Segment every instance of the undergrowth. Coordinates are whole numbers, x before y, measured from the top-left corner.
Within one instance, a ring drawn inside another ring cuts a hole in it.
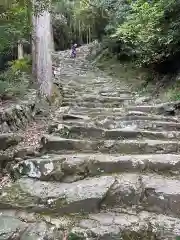
[[[120,82],[122,82],[126,87],[126,85],[131,88],[132,91],[135,91],[139,89],[139,88],[145,81],[146,72],[144,70],[140,69],[139,69],[134,65],[131,63],[124,63],[117,60],[116,58],[112,57],[103,57],[100,59],[98,59],[97,63],[96,61],[96,66],[107,73],[109,75],[113,77],[118,78]]]
[[[25,95],[28,89],[31,78],[30,72],[31,70],[31,61],[28,56],[23,59],[17,60],[12,61],[8,63],[9,67],[6,71],[0,73],[0,96],[1,100],[7,100],[21,97]]]
[[[126,86],[130,87],[131,90],[139,93],[139,95],[149,95],[155,98],[159,98],[160,100],[167,101],[176,101],[180,100],[180,76],[178,75],[171,76],[166,75],[162,76],[146,70],[142,68],[138,68],[136,65],[131,62],[123,62],[116,59],[115,57],[103,55],[104,56],[96,60],[96,66],[107,73],[110,76],[118,78],[120,82],[121,82]]]

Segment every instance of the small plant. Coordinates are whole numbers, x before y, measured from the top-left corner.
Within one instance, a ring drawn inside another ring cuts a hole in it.
[[[16,75],[22,72],[29,72],[30,67],[31,63],[30,65],[30,60],[27,56],[26,58],[20,59],[15,60],[8,63],[9,67],[10,65],[10,71],[11,69],[12,73],[16,74]]]
[[[180,91],[177,89],[171,89],[173,90],[169,91],[169,99],[173,101],[177,101],[180,100]]]
[[[74,233],[70,233],[67,240],[85,240],[85,238],[81,236],[79,236]]]

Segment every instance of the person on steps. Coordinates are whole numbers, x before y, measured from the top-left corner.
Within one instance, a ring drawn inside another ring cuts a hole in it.
[[[71,58],[76,58],[77,50],[76,52],[77,44],[76,43],[72,46],[71,51]]]

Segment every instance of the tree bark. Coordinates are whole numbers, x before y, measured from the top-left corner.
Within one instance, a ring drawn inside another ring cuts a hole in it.
[[[36,55],[36,17],[33,12],[32,17],[32,31],[31,36],[32,34],[31,39],[32,55],[32,73],[34,80],[37,80],[37,70]]]
[[[49,10],[49,6],[45,6],[42,5],[44,4],[40,0],[36,2],[36,0],[33,0],[33,3],[36,8],[38,6],[36,10],[35,14],[35,18],[33,21],[33,32],[35,36],[34,37],[33,51],[36,54],[32,53],[34,58],[33,61],[34,61],[33,65],[34,73],[36,77],[39,86],[40,94],[40,95],[50,99],[50,98],[52,91],[52,53],[51,55],[52,50],[52,46],[51,23],[51,16]],[[44,6],[40,8],[39,7],[40,6]]]
[[[23,45],[21,41],[19,41],[18,44],[18,59],[23,59],[24,57]]]
[[[53,31],[52,18],[51,19],[51,50],[54,51],[55,50],[54,43],[54,36]]]

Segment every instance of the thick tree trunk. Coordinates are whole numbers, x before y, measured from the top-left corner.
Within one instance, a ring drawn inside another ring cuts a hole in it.
[[[36,71],[36,76],[38,83],[41,96],[43,96],[49,99],[51,95],[52,91],[52,57],[51,55],[52,49],[51,22],[51,17],[48,8],[43,7],[41,11],[38,7],[38,11],[35,14],[35,18],[33,22],[34,24],[33,28],[34,30],[35,39],[33,39],[35,42],[33,48],[33,52],[35,52],[34,59],[35,63],[33,65],[34,71]],[[39,0],[38,2],[39,6],[41,4]]]

